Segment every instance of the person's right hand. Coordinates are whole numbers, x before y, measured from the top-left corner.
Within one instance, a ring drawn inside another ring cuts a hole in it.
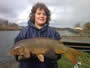
[[[21,60],[30,59],[31,58],[31,54],[25,54],[23,55],[24,54],[16,56],[16,60],[21,61]]]
[[[23,55],[19,55],[18,57],[18,61],[19,60],[27,59],[28,58]]]

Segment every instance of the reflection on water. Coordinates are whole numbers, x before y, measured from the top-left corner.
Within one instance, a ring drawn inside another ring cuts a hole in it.
[[[14,58],[13,57],[13,56],[8,55],[8,49],[9,49],[13,46],[15,37],[17,36],[20,31],[0,31],[0,61],[6,61]]]

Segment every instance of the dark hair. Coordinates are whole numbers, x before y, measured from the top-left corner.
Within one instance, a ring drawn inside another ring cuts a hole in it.
[[[50,15],[51,15],[49,10],[45,4],[43,3],[37,3],[32,7],[31,12],[29,16],[30,16],[30,21],[33,23],[35,23],[35,14],[38,8],[43,9],[44,9],[45,12],[47,17],[46,24],[49,24],[50,19]]]

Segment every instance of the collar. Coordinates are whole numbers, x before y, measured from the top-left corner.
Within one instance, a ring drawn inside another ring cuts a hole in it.
[[[44,28],[38,29],[29,19],[28,24],[28,26],[31,28],[35,29],[39,31],[44,31],[48,28],[48,24],[46,24],[42,27]]]

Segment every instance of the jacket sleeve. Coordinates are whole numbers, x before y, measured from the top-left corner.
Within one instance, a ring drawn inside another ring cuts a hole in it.
[[[61,55],[59,54],[55,54],[57,53],[53,50],[49,50],[46,54],[46,57],[49,62],[47,63],[56,63],[58,59],[59,60],[61,57]],[[54,39],[59,40],[61,39],[60,34],[57,32],[55,31],[52,33],[54,37]],[[53,56],[54,57],[51,56],[52,54]]]
[[[55,36],[56,40],[61,40],[61,37],[59,33],[57,32],[56,31]],[[57,56],[56,60],[57,60],[61,59],[61,55],[60,54],[56,54]]]
[[[57,40],[61,40],[61,37],[59,33],[57,32],[55,32],[55,39]]]
[[[15,39],[14,42],[15,45],[16,43],[17,42],[21,40],[25,39],[26,31],[27,31],[26,28],[22,30]],[[18,56],[15,56],[16,61],[20,61],[22,60],[18,60]],[[22,55],[22,57],[23,57],[23,56]]]

